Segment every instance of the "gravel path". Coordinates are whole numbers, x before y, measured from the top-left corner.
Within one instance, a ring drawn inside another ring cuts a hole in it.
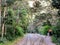
[[[51,38],[51,37],[38,34],[26,34],[22,40],[17,42],[15,45],[56,45],[52,43]]]

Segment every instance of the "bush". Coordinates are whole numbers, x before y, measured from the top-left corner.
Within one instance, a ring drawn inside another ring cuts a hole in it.
[[[56,38],[55,36],[52,36],[52,42],[56,44],[56,45],[60,45],[60,38]]]
[[[56,37],[52,36],[52,42],[54,43],[58,42],[57,41]]]
[[[6,26],[6,33],[5,37],[9,40],[10,40],[14,39],[15,35],[14,34],[14,29],[11,25],[11,28],[10,26]]]
[[[60,22],[59,19],[56,25],[52,27],[53,33],[52,41],[58,45],[60,45]]]
[[[57,26],[53,26],[52,28],[53,32],[53,35],[56,37],[60,37],[60,26],[58,24]]]
[[[16,34],[22,36],[24,35],[24,31],[21,27],[17,26],[16,27]]]
[[[19,36],[23,36],[24,35],[24,31],[21,27],[17,26],[16,25],[16,29],[13,27],[12,26],[10,27],[7,26],[6,29],[6,36],[5,34],[6,39],[10,41],[14,39]]]
[[[50,26],[43,26],[42,28],[38,29],[39,33],[45,35],[47,35],[47,33],[50,28]]]

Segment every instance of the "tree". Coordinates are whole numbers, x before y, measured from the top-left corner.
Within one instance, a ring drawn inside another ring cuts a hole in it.
[[[51,24],[49,20],[48,19],[45,23],[44,21],[42,26],[47,26],[45,25],[51,26]]]
[[[52,0],[52,6],[55,8],[59,9],[58,14],[59,16],[60,14],[60,0]]]
[[[14,2],[16,0],[2,0],[2,4],[3,12],[2,11],[3,15],[3,19],[2,28],[2,40],[4,36],[4,34],[6,34],[5,26],[5,22],[4,21],[6,15],[7,9],[7,7],[11,6]]]
[[[0,1],[0,32],[1,30],[1,0]]]
[[[60,29],[60,19],[56,20],[58,21],[56,25],[53,29],[54,33],[54,35],[59,36],[60,32],[59,33]],[[59,9],[58,14],[59,16],[60,14],[60,0],[52,0],[52,6],[57,9]]]
[[[52,0],[52,6],[58,9],[60,9],[60,0]]]

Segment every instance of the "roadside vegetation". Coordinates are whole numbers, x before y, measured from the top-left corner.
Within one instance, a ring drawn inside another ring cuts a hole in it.
[[[42,35],[47,35],[48,31],[51,30],[52,32],[52,37],[51,35],[52,39],[52,42],[56,43],[56,45],[60,45],[60,0],[53,0],[49,1],[51,0],[48,1],[44,0],[45,2],[46,3],[50,3],[48,4],[50,5],[46,4],[48,6],[44,6],[43,4],[45,3],[42,4],[40,4],[44,1],[38,2],[40,1],[32,1],[33,4],[31,4],[31,1],[27,0],[2,0],[1,3],[1,20],[0,35],[0,45],[14,45],[17,41],[17,39],[18,41],[20,37],[21,38],[27,33],[38,33]],[[33,6],[30,6],[31,5]]]

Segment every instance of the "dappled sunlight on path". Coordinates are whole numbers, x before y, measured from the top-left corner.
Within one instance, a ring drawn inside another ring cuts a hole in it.
[[[15,45],[56,45],[52,43],[51,38],[51,37],[38,34],[26,34],[22,40],[17,42]]]

